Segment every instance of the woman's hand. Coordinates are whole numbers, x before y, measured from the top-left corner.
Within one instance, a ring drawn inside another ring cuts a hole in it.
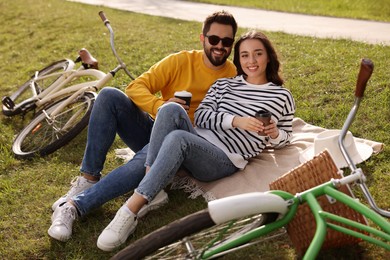
[[[270,138],[275,139],[279,136],[279,131],[276,125],[276,121],[275,123],[271,118],[269,125],[264,127],[263,125],[263,132],[270,137]]]
[[[256,132],[263,132],[267,135],[273,139],[277,138],[279,134],[279,131],[275,123],[271,118],[269,126],[264,126],[262,122],[257,119],[253,117],[244,117],[236,116],[233,118],[232,125],[234,127],[236,127],[244,130]]]
[[[248,116],[248,117],[235,116],[233,119],[232,124],[233,127],[239,128],[244,130],[257,132],[262,131],[264,127],[263,126],[262,122],[253,117]]]

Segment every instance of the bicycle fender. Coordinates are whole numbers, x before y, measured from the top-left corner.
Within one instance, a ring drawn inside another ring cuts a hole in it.
[[[235,219],[243,217],[254,214],[265,213],[278,213],[284,215],[288,210],[288,205],[286,201],[282,198],[274,194],[269,193],[255,192],[231,196],[215,200],[208,203],[208,208],[210,216],[215,223],[219,224]]]

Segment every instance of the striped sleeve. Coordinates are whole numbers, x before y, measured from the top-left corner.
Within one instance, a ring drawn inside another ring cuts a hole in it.
[[[232,113],[228,113],[228,111],[223,111],[218,108],[220,104],[219,101],[223,94],[220,90],[224,88],[227,83],[228,79],[221,79],[214,83],[210,88],[205,97],[195,112],[195,124],[197,127],[204,128],[217,131],[227,130],[232,128],[232,121],[234,116]]]

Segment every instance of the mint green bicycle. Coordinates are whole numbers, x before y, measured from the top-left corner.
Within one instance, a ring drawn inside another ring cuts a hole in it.
[[[364,240],[390,251],[390,223],[386,218],[390,218],[390,212],[379,208],[375,203],[365,184],[366,179],[363,171],[354,164],[343,143],[344,138],[355,116],[364,92],[367,82],[373,72],[373,62],[363,58],[355,92],[355,102],[345,122],[338,140],[341,151],[351,170],[351,174],[344,177],[337,174],[338,170],[330,156],[326,150],[285,176],[295,174],[305,167],[322,175],[328,172],[333,172],[333,177],[328,181],[294,194],[280,190],[273,190],[264,193],[258,192],[238,195],[215,200],[208,203],[208,208],[175,221],[155,231],[131,244],[116,254],[112,259],[209,259],[216,258],[262,241],[261,238],[273,236],[275,232],[291,225],[294,221],[295,216],[306,207],[314,217],[314,237],[310,238],[303,259],[315,259],[327,238],[327,233],[336,232],[356,240]],[[366,206],[352,197],[350,193],[343,191],[351,184],[357,184],[361,189],[371,208]],[[319,200],[325,197],[345,207],[338,214]],[[366,219],[370,220],[376,227],[367,225]],[[349,211],[353,212],[357,217],[347,216]]]

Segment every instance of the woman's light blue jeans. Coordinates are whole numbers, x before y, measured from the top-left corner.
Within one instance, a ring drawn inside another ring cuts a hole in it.
[[[205,182],[213,181],[233,174],[238,170],[222,150],[196,134],[196,130],[193,127],[185,110],[179,105],[175,103],[169,103],[160,108],[152,132],[146,162],[146,166],[151,166],[150,170],[143,179],[136,190],[137,193],[143,196],[150,202],[158,192],[171,182],[178,169],[182,166],[196,179]]]
[[[87,143],[81,168],[81,172],[94,176],[100,177],[103,168],[107,153],[115,138],[117,133],[127,146],[137,153],[131,161],[115,169],[90,188],[73,197],[72,199],[81,215],[84,215],[92,209],[96,208],[104,204],[105,202],[134,190],[139,184],[145,174],[145,163],[151,131],[154,123],[148,114],[142,111],[121,91],[115,88],[105,87],[100,92],[95,102],[91,115],[88,130],[88,136]]]

